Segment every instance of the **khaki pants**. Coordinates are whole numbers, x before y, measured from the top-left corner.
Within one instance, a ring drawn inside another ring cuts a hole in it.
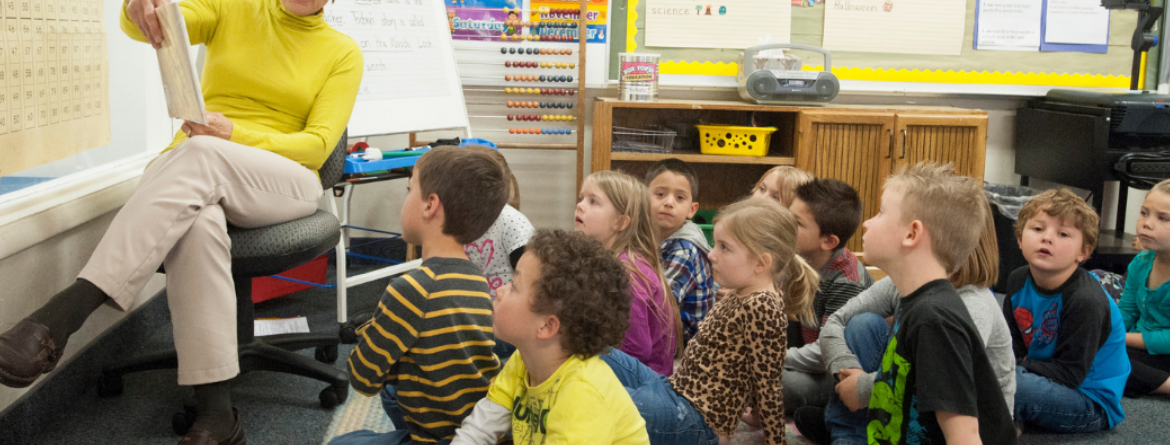
[[[80,275],[104,291],[121,310],[127,309],[162,263],[167,271],[167,293],[178,357],[178,384],[194,385],[228,380],[239,373],[236,331],[236,301],[231,273],[230,243],[226,224],[247,228],[260,227],[294,220],[314,213],[323,191],[316,173],[278,154],[209,136],[197,136],[162,154],[146,168],[137,189],[117,215]]]

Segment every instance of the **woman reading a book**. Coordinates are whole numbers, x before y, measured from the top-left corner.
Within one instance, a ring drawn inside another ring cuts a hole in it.
[[[136,305],[147,281],[163,263],[167,271],[167,291],[178,358],[178,384],[194,386],[199,411],[194,425],[181,443],[243,444],[244,434],[231,406],[227,382],[238,374],[234,293],[227,226],[264,227],[313,214],[323,190],[316,173],[338,142],[349,119],[362,75],[362,55],[356,42],[326,25],[322,13],[326,0],[183,0],[179,6],[191,44],[205,44],[208,51],[201,81],[208,125],[186,121],[164,152],[147,167],[136,190],[113,221],[75,283],[51,298],[44,306],[0,336],[0,384],[23,388],[54,368],[70,335],[103,303],[124,311]],[[170,0],[129,0],[124,6],[120,26],[128,37],[160,47],[164,38],[157,11]]]

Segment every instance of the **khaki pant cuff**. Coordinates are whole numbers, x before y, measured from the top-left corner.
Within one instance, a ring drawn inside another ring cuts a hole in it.
[[[234,360],[232,363],[215,368],[195,370],[184,370],[180,369],[178,372],[178,384],[182,386],[193,386],[230,380],[239,374],[239,365],[238,360]]]

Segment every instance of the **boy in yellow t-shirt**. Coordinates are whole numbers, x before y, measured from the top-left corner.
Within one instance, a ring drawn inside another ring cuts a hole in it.
[[[517,265],[511,284],[498,288],[493,323],[497,337],[516,346],[517,350],[493,382],[486,398],[480,400],[458,430],[452,444],[496,445],[499,437],[510,429],[515,444],[649,444],[645,423],[629,395],[607,364],[597,356],[611,345],[620,343],[628,326],[629,298],[627,293],[628,273],[616,257],[597,242],[575,233],[541,230],[531,239]]]

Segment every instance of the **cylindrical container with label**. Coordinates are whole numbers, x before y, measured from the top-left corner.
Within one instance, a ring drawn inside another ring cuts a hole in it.
[[[637,53],[619,53],[619,100],[638,101],[655,101],[658,97],[658,76],[659,54]]]

